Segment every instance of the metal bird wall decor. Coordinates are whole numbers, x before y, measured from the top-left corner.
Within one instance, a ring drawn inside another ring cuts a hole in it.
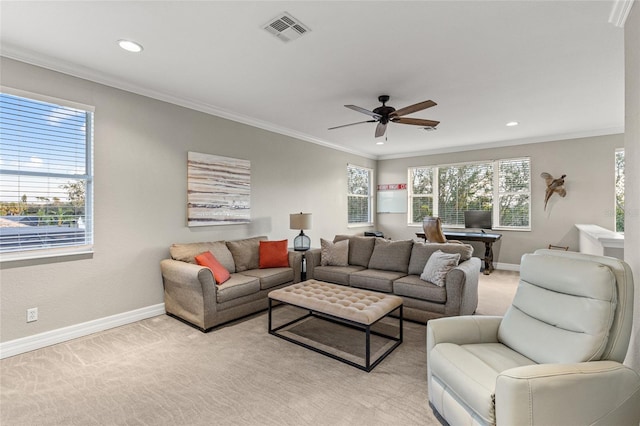
[[[554,179],[552,175],[546,172],[542,172],[540,176],[545,179],[547,187],[545,195],[544,206],[544,210],[546,211],[547,204],[551,196],[556,193],[561,197],[566,197],[566,191],[564,185],[566,174],[563,174],[560,178]]]

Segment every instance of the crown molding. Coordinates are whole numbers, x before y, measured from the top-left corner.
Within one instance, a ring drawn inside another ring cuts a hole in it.
[[[617,134],[624,133],[624,128],[620,127],[557,135],[551,135],[532,138],[446,147],[432,150],[384,155],[376,155],[341,146],[336,144],[313,136],[238,113],[226,110],[217,106],[183,97],[146,88],[121,79],[117,79],[89,68],[71,64],[53,57],[12,47],[3,44],[0,53],[0,58],[4,57],[90,81],[150,98],[176,105],[268,131],[354,155],[374,160],[386,160],[475,150],[554,141]],[[616,0],[616,4],[622,4],[626,9],[625,20],[630,10],[634,0]]]
[[[620,28],[624,27],[625,22],[627,18],[634,3],[634,0],[614,0],[611,12],[609,18],[608,22]]]
[[[379,156],[377,160],[382,160],[397,159],[460,152],[504,147],[521,145],[550,142],[575,139],[622,134],[624,133],[624,127],[613,127],[611,128],[597,129],[581,132],[577,132],[558,135],[549,135],[537,137],[500,141],[470,145],[456,146],[442,148],[408,153],[385,155]]]
[[[217,106],[164,92],[160,92],[143,87],[121,79],[117,79],[89,68],[74,65],[49,56],[14,48],[3,44],[0,56],[76,77],[154,99],[180,106],[268,131],[355,155],[376,160],[377,156],[348,148],[281,126],[221,108]]]

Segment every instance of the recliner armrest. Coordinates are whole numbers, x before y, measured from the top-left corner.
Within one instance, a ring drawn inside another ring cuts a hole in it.
[[[437,343],[452,343],[460,345],[464,344],[485,343],[498,343],[498,329],[503,317],[495,316],[469,316],[449,317],[430,320],[427,324],[427,355]]]
[[[637,426],[640,418],[640,376],[633,370],[615,361],[594,361],[574,364],[541,364],[519,367],[504,371],[497,377],[495,395],[496,419],[498,424],[512,425],[516,424],[555,425],[561,424],[630,425]]]

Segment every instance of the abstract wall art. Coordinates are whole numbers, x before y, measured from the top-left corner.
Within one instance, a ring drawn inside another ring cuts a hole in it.
[[[193,152],[188,152],[188,175],[187,220],[188,226],[198,226],[221,225],[250,223],[250,196],[251,184],[250,161],[246,160]]]

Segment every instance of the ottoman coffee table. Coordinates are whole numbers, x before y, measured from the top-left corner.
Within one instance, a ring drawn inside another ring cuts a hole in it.
[[[309,280],[268,292],[268,333],[369,372],[402,343],[403,335],[403,303],[402,298],[397,296],[313,280]],[[350,327],[364,332],[365,338],[365,349],[364,364],[360,364],[351,360],[284,334],[280,331],[308,319],[310,317],[317,318]],[[272,327],[273,300],[307,310],[307,314],[274,328]],[[371,329],[374,324],[398,310],[398,335],[389,335]],[[371,361],[371,335],[379,336],[393,343],[386,351],[375,359]]]

